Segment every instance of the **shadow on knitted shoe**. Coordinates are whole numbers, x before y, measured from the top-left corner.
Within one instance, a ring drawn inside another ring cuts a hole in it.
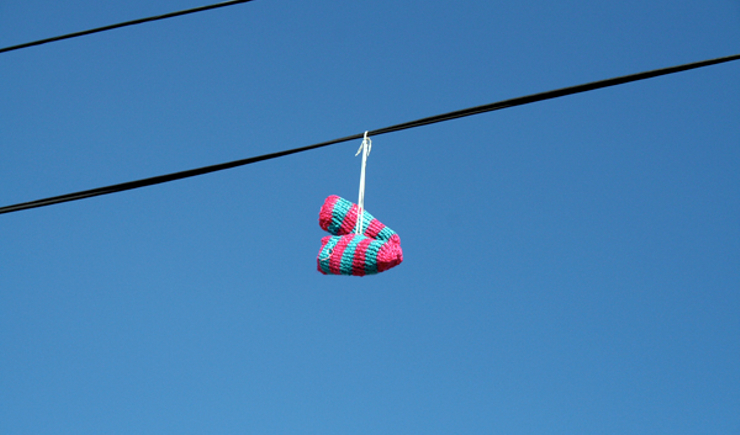
[[[396,266],[403,261],[403,255],[400,243],[396,243],[395,240],[378,240],[357,234],[351,234],[340,236],[327,236],[321,239],[322,246],[317,257],[317,270],[326,275],[345,275],[362,276],[380,273]]]
[[[335,195],[331,195],[325,201],[320,210],[319,217],[319,223],[322,229],[334,235],[346,235],[351,234],[354,230],[357,222],[358,212],[358,206],[347,200]],[[363,212],[363,235],[375,239],[383,241],[387,240],[391,240],[400,245],[400,238],[397,233],[372,216],[372,215],[365,210]]]

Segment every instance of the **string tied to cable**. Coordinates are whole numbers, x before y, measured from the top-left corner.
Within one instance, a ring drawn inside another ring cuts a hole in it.
[[[363,234],[363,218],[364,206],[365,186],[366,170],[367,158],[370,153],[372,146],[372,142],[368,135],[368,131],[365,131],[363,140],[355,156],[357,156],[362,153],[361,173],[360,178],[358,201],[358,207],[357,220],[355,230],[356,234]]]
[[[317,270],[326,275],[344,275],[361,276],[372,275],[383,272],[400,264],[403,260],[400,236],[365,210],[364,205],[366,169],[367,159],[372,147],[372,142],[369,136],[369,132],[365,131],[362,142],[355,156],[362,154],[361,172],[358,203],[354,204],[336,195],[331,195],[326,199],[319,212],[319,226],[332,235],[322,238],[320,251],[317,257]]]

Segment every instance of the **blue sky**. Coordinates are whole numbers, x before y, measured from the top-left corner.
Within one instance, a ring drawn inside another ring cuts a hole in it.
[[[323,276],[315,270],[321,236],[317,215],[324,198],[334,193],[356,201],[360,164],[357,141],[160,186],[0,216],[0,432],[6,434],[318,433],[709,434],[740,432],[740,63],[736,62],[373,138],[367,170],[366,208],[401,235],[405,263],[383,274],[364,278]],[[366,1],[297,2],[258,0],[247,4],[0,54],[0,206],[301,146],[453,110],[590,81],[740,52],[740,3],[733,1]],[[0,47],[205,4],[184,0],[107,2],[26,0],[0,3]]]

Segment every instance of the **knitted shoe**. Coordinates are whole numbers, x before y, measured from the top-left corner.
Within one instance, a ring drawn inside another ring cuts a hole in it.
[[[325,201],[320,211],[319,223],[321,228],[334,235],[347,235],[354,232],[357,221],[358,209],[357,205],[347,200],[335,195],[331,195]],[[373,216],[365,210],[363,212],[363,234],[368,237],[383,241],[392,239],[398,244],[400,244],[400,237],[391,229],[373,217]]]
[[[400,244],[390,240],[383,241],[352,233],[344,236],[327,236],[321,239],[322,246],[317,258],[317,270],[326,275],[348,275],[361,276],[375,274],[385,271],[403,262],[403,256]]]

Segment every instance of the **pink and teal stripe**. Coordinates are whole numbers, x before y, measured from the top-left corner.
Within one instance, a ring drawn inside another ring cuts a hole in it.
[[[326,199],[320,211],[319,222],[321,228],[334,235],[347,235],[354,232],[358,217],[358,206],[351,202],[333,194]],[[363,235],[378,240],[388,240],[395,239],[400,245],[400,239],[394,231],[375,218],[368,211],[363,211]]]
[[[394,267],[402,262],[403,256],[400,244],[393,240],[378,240],[353,233],[348,235],[338,236],[327,236],[322,239],[322,246],[317,259],[318,269],[321,273],[328,275],[347,275],[362,276],[376,274]]]
[[[323,237],[321,249],[317,258],[317,268],[319,272],[328,275],[347,275],[362,276],[376,274],[387,270],[403,262],[403,255],[398,234],[373,217],[369,212],[363,210],[363,234],[355,234],[355,228],[358,217],[358,205],[332,194],[326,199],[320,211],[319,220],[320,227],[333,235]]]

